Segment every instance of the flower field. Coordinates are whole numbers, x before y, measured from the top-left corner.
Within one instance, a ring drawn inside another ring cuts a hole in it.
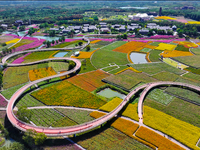
[[[6,107],[8,103],[2,95],[0,93],[0,107]]]
[[[174,81],[178,78],[180,77],[180,76],[173,73],[168,72],[164,71],[160,72],[152,76],[154,78],[160,81]]]
[[[189,52],[179,51],[176,50],[170,51],[167,50],[165,51],[164,52],[159,55],[161,55],[166,58],[167,57],[174,57],[187,56],[192,56],[193,54]]]
[[[200,24],[200,21],[188,21],[188,24]]]
[[[79,75],[77,75],[66,80],[68,80],[68,81],[85,90],[90,92],[95,90],[95,89],[104,85],[105,83],[101,81],[104,78],[109,76],[109,74],[104,72],[100,70],[95,70],[97,71],[94,71],[86,73]]]
[[[80,51],[78,56],[77,57],[75,56],[71,56],[71,58],[75,58],[82,59],[90,58],[95,51],[100,50],[98,49],[95,50],[91,52],[84,52]]]
[[[198,45],[192,42],[186,41],[173,41],[173,43],[177,43],[184,46],[184,47],[189,48],[197,48],[198,46]]]
[[[105,41],[112,42],[116,40],[117,39],[110,39],[98,38],[90,38],[90,40],[96,40]]]
[[[17,43],[20,39],[16,38],[18,39],[15,39],[5,42],[7,44],[13,43]]]
[[[161,43],[160,43],[158,47],[154,48],[157,50],[162,50],[162,51],[166,50],[171,51],[175,49],[176,47],[176,45],[169,44]]]
[[[60,119],[52,124],[52,127],[61,127],[72,126],[77,125],[77,123],[69,118],[68,117],[64,117]]]
[[[74,39],[65,39],[65,42],[63,43],[61,43],[57,45],[52,46],[52,48],[63,48],[68,46],[71,47],[69,46],[74,47],[72,45],[76,46],[74,45],[77,44],[80,42],[86,43],[84,42],[86,41]]]
[[[42,78],[54,75],[56,75],[56,72],[51,68],[53,67],[49,67],[47,68],[43,68],[31,70],[29,70],[29,73],[28,71],[30,81],[34,81]]]
[[[128,69],[128,70],[122,72],[116,75],[110,76],[104,79],[103,80],[103,81],[108,83],[111,84],[116,85],[122,88],[123,89],[129,90],[133,88],[133,87],[141,82],[147,83],[149,82],[153,82],[157,80],[143,73],[137,73],[133,71]]]
[[[170,35],[155,35],[153,36],[142,38],[139,39],[172,39],[176,38],[176,36]]]
[[[114,74],[116,75],[127,70],[131,70],[137,73],[141,73],[143,71],[139,71],[133,68],[133,67],[130,67],[126,68]]]
[[[176,20],[176,18],[174,18],[167,16],[158,16],[160,17],[155,17],[155,19],[159,19],[168,20]]]
[[[190,48],[191,52],[195,54],[196,55],[200,55],[200,48],[191,48],[191,50]]]
[[[144,124],[145,124],[170,136],[174,138],[184,144],[193,149],[200,149],[195,146],[197,142],[200,137],[200,128],[194,126],[190,124],[177,119],[160,111],[154,109],[147,106],[144,106]]]
[[[13,37],[8,35],[3,35],[5,36],[1,36],[0,41],[0,43],[5,43],[12,40],[17,39]],[[17,38],[18,38],[18,37],[17,36]]]
[[[28,94],[26,94],[23,98],[22,96],[22,100],[21,98],[16,105],[18,108],[22,106],[32,107],[37,106],[44,106],[44,104],[39,101]]]
[[[125,110],[123,109],[121,110],[123,110],[121,114],[119,114],[130,118],[134,120],[139,121],[137,111],[137,103],[134,104],[128,104],[128,105]],[[121,99],[117,97],[107,103],[98,109],[100,110],[107,111],[105,112],[110,112],[116,108],[122,101],[122,99]]]
[[[28,53],[23,56],[16,59],[11,63],[14,64],[19,64],[23,62],[24,60],[25,62],[24,58],[30,54],[32,53]]]
[[[90,44],[94,44],[101,41],[102,40],[93,40],[95,41],[91,41]]]
[[[188,67],[188,66],[185,65],[177,62],[178,61],[175,61],[169,58],[163,58],[163,61],[168,64],[174,67],[184,69]]]
[[[129,42],[113,50],[113,51],[125,53],[128,53],[132,51],[139,51],[143,49],[146,44],[147,46],[147,43],[132,41],[130,42]]]
[[[55,72],[67,71],[68,69],[69,64],[66,62],[50,62],[49,61],[48,66],[53,68],[53,70],[57,71]]]
[[[106,103],[106,102],[92,94],[82,89],[77,87],[66,80],[63,81],[42,89],[37,91],[34,91],[31,95],[33,96],[40,101],[47,105],[66,106],[84,107],[87,108],[98,108]]]
[[[175,60],[186,65],[196,68],[200,68],[200,66],[199,62],[200,56],[198,55],[193,55],[192,53],[192,55],[184,57],[182,57],[172,58]]]
[[[184,148],[183,148],[178,145],[174,143],[168,139],[164,137],[149,129],[142,126],[137,130],[137,131],[135,135],[140,138],[154,145],[159,149],[178,150],[184,150]]]

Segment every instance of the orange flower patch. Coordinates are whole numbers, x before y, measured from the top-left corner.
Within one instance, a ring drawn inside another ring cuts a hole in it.
[[[31,70],[28,72],[30,81],[34,81],[42,78],[54,75],[56,75],[56,72],[50,67],[46,68],[43,68]]]
[[[165,51],[159,55],[162,55],[164,57],[173,57],[186,56],[192,56],[193,54],[189,52],[180,51],[174,50],[172,51]]]
[[[90,42],[92,44],[94,44],[101,41],[102,40],[95,40]]]
[[[147,43],[140,42],[134,41],[130,41],[132,42],[129,42],[113,50],[113,51],[125,53],[128,53],[132,51],[139,51],[143,49],[147,44]]]
[[[157,46],[149,45],[148,44],[144,46],[146,48],[155,49],[156,47]]]
[[[71,58],[75,58],[82,59],[90,58],[95,51],[99,50],[99,48],[91,52],[84,52],[80,51],[78,56],[77,57],[75,56],[71,56]]]
[[[176,144],[171,141],[163,136],[160,135],[153,131],[142,126],[137,130],[137,131],[135,135],[140,138],[154,145],[160,149],[179,150],[183,150],[185,149]]]
[[[152,62],[151,61],[149,58],[150,53],[148,51],[145,57],[148,62]]]
[[[173,43],[177,43],[184,46],[184,47],[189,48],[197,48],[199,46],[197,44],[187,41],[173,41]]]
[[[97,71],[94,71],[78,75],[75,76],[71,78],[67,79],[70,82],[76,85],[77,86],[81,87],[81,88],[86,90],[90,92],[95,90],[95,89],[104,85],[105,85],[105,83],[101,81],[104,78],[109,76],[109,74],[104,72],[100,70],[95,70]]]

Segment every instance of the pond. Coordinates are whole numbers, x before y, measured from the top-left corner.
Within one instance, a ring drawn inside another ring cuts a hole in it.
[[[127,96],[116,91],[109,89],[111,88],[107,88],[97,93],[98,94],[107,98],[118,97],[122,99],[123,99]]]
[[[148,61],[146,59],[146,54],[141,53],[137,53],[133,52],[130,54],[131,61],[135,64],[148,63]]]
[[[55,57],[63,57],[69,52],[58,52],[58,53],[53,56]]]

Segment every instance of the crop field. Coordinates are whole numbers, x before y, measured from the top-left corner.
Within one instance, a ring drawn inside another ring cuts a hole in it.
[[[190,48],[191,52],[195,54],[196,55],[200,55],[200,48],[191,48],[191,50]]]
[[[185,149],[176,144],[172,142],[168,139],[164,137],[149,129],[142,126],[137,130],[137,131],[135,135],[140,138],[150,143],[151,143],[160,149],[179,150],[183,150]]]
[[[94,44],[101,41],[102,40],[95,40],[89,43]]]
[[[182,51],[189,52],[189,48],[187,48],[182,45],[177,45],[177,48],[176,46],[175,50]]]
[[[48,66],[47,62],[42,64],[26,66],[16,67],[9,67],[5,72],[3,78],[3,88],[5,89],[21,84],[25,83],[29,81],[28,75],[28,71],[31,70],[35,69],[44,68]]]
[[[172,58],[180,62],[193,67],[196,68],[200,68],[200,66],[199,62],[200,56],[198,55],[193,55],[195,56],[190,56],[182,57]]]
[[[109,41],[100,41],[94,44],[90,43],[91,50],[90,48],[89,52],[96,50],[98,48],[100,48],[107,45],[111,44],[111,42]],[[83,51],[88,51],[85,49],[87,48],[83,49]]]
[[[139,52],[148,52],[153,49],[148,48],[144,48]]]
[[[200,137],[200,128],[194,126],[188,123],[182,121],[164,113],[155,109],[151,108],[147,106],[144,106],[144,124],[145,124],[164,133],[165,133],[170,136],[181,142],[189,147],[193,149],[197,149],[197,147],[195,146],[197,142]]]
[[[46,51],[44,52],[34,52],[24,58],[25,61],[23,63],[33,62],[36,61],[40,60],[47,59],[53,54],[58,51]]]
[[[128,68],[128,66],[126,65],[122,66],[118,66],[121,68],[119,68],[108,72],[111,74],[115,74],[123,70]]]
[[[185,77],[191,79],[195,81],[196,80],[200,81],[200,75],[192,73],[189,72],[189,73],[183,75],[183,77]]]
[[[30,81],[34,81],[42,78],[54,75],[56,75],[56,72],[50,67],[46,68],[42,68],[31,70],[29,70],[28,74],[29,72],[29,77]]]
[[[183,70],[185,70],[191,72],[195,74],[200,75],[200,68],[197,69],[192,67],[188,67]]]
[[[156,63],[140,64],[132,64],[131,66],[136,69],[140,71],[142,71],[150,75],[151,75],[164,71],[171,72],[175,74],[180,75],[186,72],[186,71],[178,69],[164,63],[160,62],[161,63]]]
[[[21,99],[20,99],[16,106],[19,108],[19,107],[24,106],[31,107],[40,106],[44,106],[44,104],[39,101],[31,96],[32,95],[27,94]]]
[[[106,103],[106,102],[92,94],[82,89],[77,87],[66,80],[62,81],[53,85],[37,91],[34,91],[31,95],[42,102],[47,105],[68,106],[82,107],[89,108],[98,108]]]
[[[151,91],[150,92],[147,96],[146,98],[153,100],[165,105],[169,104],[174,98],[174,96],[172,96],[166,93],[164,93],[164,91],[160,89],[156,88],[157,89],[154,89]]]
[[[159,61],[160,55],[159,54],[163,51],[157,50],[152,50],[148,53],[150,53],[149,56],[150,61],[153,62],[159,62],[160,60]]]
[[[0,95],[0,107],[6,107],[8,103],[2,95]]]
[[[127,107],[122,109],[122,110],[119,114],[130,118],[134,120],[138,121],[137,107],[137,103],[133,104],[128,104],[128,106]],[[104,111],[109,112],[115,109],[122,101],[122,99],[118,98],[114,98],[114,99],[110,101],[101,107],[100,106],[99,110],[103,110]]]
[[[142,82],[146,83],[155,81],[157,80],[143,73],[136,73],[130,70],[127,70],[123,72],[116,75],[113,75],[108,77],[104,79],[104,81],[109,83],[110,84],[116,85],[126,89],[129,90],[141,82]]]
[[[66,62],[50,62],[49,61],[48,66],[53,68],[53,70],[55,70],[57,72],[63,71],[67,71],[69,66],[70,65]]]
[[[49,127],[51,126],[56,122],[63,118],[63,116],[59,114],[59,113],[52,109],[31,109],[31,111],[32,115],[31,120],[35,125],[40,126]]]
[[[115,49],[113,51],[125,53],[128,53],[132,51],[139,51],[143,49],[146,44],[147,46],[147,43],[132,41],[130,42],[129,42],[119,47],[118,47]]]
[[[10,48],[15,48],[25,45],[35,42],[33,40],[23,39],[21,41],[12,47]]]
[[[109,74],[104,72],[100,70],[96,70],[96,71],[89,72],[84,74],[77,75],[68,79],[68,81],[72,83],[77,86],[81,87],[81,88],[86,90],[90,92],[95,90],[95,89],[104,85],[105,85],[105,83],[101,81],[104,77],[105,78],[109,76]]]
[[[180,77],[180,76],[173,73],[162,71],[164,72],[160,72],[152,76],[154,78],[160,81],[174,81],[178,78]]]
[[[197,44],[187,41],[172,41],[175,43],[179,43],[177,44],[182,45],[187,48],[197,48],[199,46]]]
[[[176,45],[168,44],[164,43],[160,43],[158,47],[155,48],[155,50],[159,50],[164,51],[166,50],[171,51],[175,49],[176,47]]]
[[[71,119],[67,117],[64,117],[60,119],[52,124],[52,127],[60,127],[73,126],[77,124],[77,123],[72,120]]]
[[[178,57],[178,58],[182,56],[192,56],[193,54],[189,52],[181,51],[174,50],[172,51],[165,51],[161,54],[159,55],[162,55],[164,57]]]
[[[74,40],[76,41],[66,42],[56,45],[55,45],[50,48],[63,48],[68,46],[72,47],[76,45],[74,44],[79,44],[77,43],[81,42],[85,43],[85,41],[81,40]]]
[[[69,109],[58,108],[55,110],[57,110],[72,120],[78,124],[80,124],[91,121],[94,119],[89,115],[89,114],[92,112],[83,110]]]
[[[168,64],[174,67],[184,69],[188,67],[188,66],[185,65],[173,60],[169,58],[163,58],[163,61]]]
[[[91,71],[96,70],[96,69],[91,63],[90,59],[81,59],[81,63],[82,63],[80,72],[79,73],[79,74],[84,73]]]
[[[78,56],[71,56],[71,58],[84,59],[90,58],[95,51],[99,49],[97,49],[91,52],[84,52],[80,51]]]
[[[110,63],[114,63],[118,65],[124,65],[128,63],[129,63],[127,59],[127,54],[123,53],[121,53],[113,51],[112,50],[126,43],[127,42],[121,41],[117,41],[119,42],[115,42],[111,44],[110,44],[99,50],[94,53],[91,59],[92,64],[97,68],[100,69],[98,68],[102,68],[108,66],[109,66]],[[105,56],[106,53],[106,58]]]
[[[171,116],[183,121],[191,124],[195,126],[200,127],[200,120],[199,116],[200,114],[200,110],[199,106],[183,100],[178,98],[174,98],[173,101],[166,106],[163,105],[147,98],[146,100],[145,98],[144,105],[145,105],[163,112]]]
[[[162,42],[154,42],[149,44],[149,45],[156,46],[160,46],[158,45]]]
[[[138,149],[147,150],[151,149],[147,147],[133,139],[122,133],[115,130],[116,129],[109,128],[105,128],[102,132],[102,129],[98,129],[77,137],[73,139],[72,140],[83,147],[88,150],[101,149],[117,150],[120,149]]]
[[[4,43],[15,39],[14,37],[10,36],[1,36],[0,43]]]
[[[4,124],[5,119],[6,115],[6,111],[0,111],[0,123],[3,124]]]

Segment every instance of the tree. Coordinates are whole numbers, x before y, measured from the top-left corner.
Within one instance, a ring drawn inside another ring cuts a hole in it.
[[[121,40],[121,35],[117,35],[116,38],[117,40]]]
[[[7,63],[6,63],[4,64],[3,65],[3,70],[7,68]]]
[[[83,43],[84,42],[79,42],[78,44],[80,47]]]
[[[60,43],[58,42],[60,41],[56,40],[56,44]]]
[[[185,38],[185,40],[189,41],[190,37],[187,35]]]
[[[47,47],[50,47],[51,43],[50,41],[47,41]]]
[[[90,45],[87,45],[86,47],[86,51],[89,51],[90,49]]]
[[[25,150],[25,149],[24,145],[18,142],[14,142],[9,146],[9,150]]]
[[[40,145],[44,143],[44,142],[47,138],[47,136],[43,133],[37,133],[34,137],[34,141],[35,145]]]
[[[29,123],[29,119],[30,120],[32,115],[30,110],[29,109],[28,110],[26,106],[22,106],[20,107],[19,108],[17,112],[18,118],[18,119],[24,122],[25,122]]]
[[[62,35],[61,39],[64,43],[65,40],[65,37],[63,36]]]
[[[55,41],[53,39],[51,43],[54,45],[55,43]]]
[[[75,63],[72,61],[70,61],[69,64],[68,70],[70,70],[74,68],[75,67]]]
[[[45,41],[43,42],[44,46],[47,42]]]
[[[56,33],[55,34],[55,30],[50,31],[52,30],[49,31],[49,36],[54,37]]]
[[[125,32],[123,35],[123,39],[127,39],[127,34]]]
[[[7,44],[5,42],[0,45],[5,46],[7,45]]]
[[[24,26],[20,26],[19,29],[21,31],[25,31],[25,26],[23,25]]]

